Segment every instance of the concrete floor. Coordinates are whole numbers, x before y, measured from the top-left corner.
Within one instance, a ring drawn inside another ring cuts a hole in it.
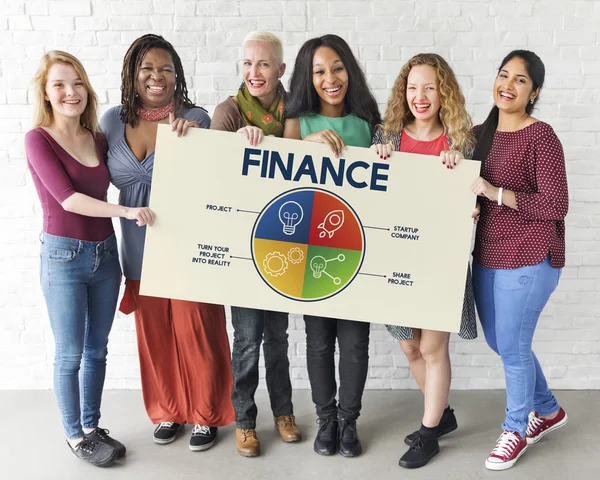
[[[317,427],[309,391],[294,391],[297,421],[306,439],[299,444],[283,444],[271,425],[266,391],[258,391],[259,419],[258,434],[261,441],[262,457],[249,459],[240,457],[235,450],[235,435],[233,425],[220,429],[218,443],[208,451],[191,453],[187,447],[190,428],[172,444],[160,447],[152,442],[153,427],[145,416],[140,391],[106,391],[104,398],[102,425],[127,446],[127,458],[108,469],[95,468],[76,459],[65,444],[52,391],[0,391],[0,407],[3,431],[0,437],[0,480],[57,479],[65,480],[86,479],[134,480],[138,479],[253,480],[341,479],[350,480],[422,479],[465,480],[493,478],[563,480],[597,478],[600,471],[596,458],[600,436],[600,391],[563,391],[554,393],[569,414],[569,424],[530,448],[513,469],[504,473],[486,471],[484,462],[500,432],[505,399],[503,391],[459,391],[451,393],[451,404],[458,418],[459,429],[440,441],[441,451],[426,467],[411,471],[400,468],[396,463],[406,449],[402,438],[419,425],[422,398],[418,391],[369,391],[365,392],[363,413],[359,421],[359,432],[365,453],[359,458],[347,459],[340,456],[320,457],[311,450]]]

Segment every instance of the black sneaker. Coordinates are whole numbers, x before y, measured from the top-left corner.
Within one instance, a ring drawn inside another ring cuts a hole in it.
[[[457,429],[458,426],[456,418],[454,414],[454,410],[448,407],[444,411],[442,417],[438,426],[437,439]],[[412,433],[406,436],[404,440],[404,443],[410,446],[419,434],[419,430],[417,430]]]
[[[317,435],[314,442],[314,451],[318,454],[327,456],[335,454],[338,449],[338,428],[337,419],[333,417],[327,417],[323,418],[319,418],[317,421],[319,428]]]
[[[94,441],[107,444],[112,447],[116,450],[119,458],[123,458],[126,454],[126,447],[120,442],[113,438],[109,436],[109,430],[97,427],[96,429],[89,433],[84,435],[86,438]]]
[[[206,450],[210,448],[214,445],[217,435],[218,427],[211,427],[203,425],[197,424],[193,427],[189,445],[189,449],[192,451],[201,451]]]
[[[111,446],[105,443],[97,442],[84,437],[74,448],[67,440],[67,442],[72,452],[79,458],[95,466],[102,467],[108,467],[116,460],[118,455],[116,450]]]
[[[339,453],[345,457],[354,457],[359,456],[362,452],[362,448],[361,443],[358,437],[356,426],[356,420],[352,420],[341,418],[338,419],[339,425]]]
[[[421,467],[427,464],[439,451],[439,444],[437,438],[432,438],[428,439],[419,434],[418,434],[408,450],[399,460],[399,465],[402,467],[412,469]]]
[[[168,444],[172,442],[176,439],[178,433],[184,425],[172,422],[161,422],[156,428],[153,435],[155,443],[160,444]]]

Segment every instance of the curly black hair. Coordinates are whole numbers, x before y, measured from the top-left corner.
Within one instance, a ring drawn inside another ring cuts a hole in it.
[[[189,99],[187,87],[180,57],[170,42],[169,42],[161,36],[153,34],[146,34],[136,39],[129,48],[124,58],[121,76],[121,111],[120,115],[121,119],[124,123],[128,123],[131,127],[135,127],[140,120],[136,112],[138,105],[138,101],[136,97],[135,84],[139,69],[146,54],[150,49],[159,48],[164,50],[170,53],[175,67],[176,81],[174,96],[175,107],[174,112],[176,116],[180,113],[182,105],[188,108],[193,108],[197,106]]]

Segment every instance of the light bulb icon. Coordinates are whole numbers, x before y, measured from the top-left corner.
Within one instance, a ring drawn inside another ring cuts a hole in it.
[[[324,274],[331,279],[335,285],[340,285],[341,281],[341,277],[335,277],[329,274],[326,270],[328,263],[334,261],[345,262],[345,254],[339,254],[338,256],[328,260],[323,257],[319,255],[313,257],[310,262],[310,266],[313,273],[313,277],[319,279],[323,273]]]
[[[281,205],[279,212],[279,219],[283,225],[283,230],[284,234],[289,235],[294,235],[296,227],[302,220],[304,215],[303,207],[298,203],[294,201],[288,201]]]
[[[320,278],[325,269],[327,264],[327,260],[324,257],[320,256],[316,256],[312,258],[310,265],[311,269],[313,272],[313,277],[316,278]]]

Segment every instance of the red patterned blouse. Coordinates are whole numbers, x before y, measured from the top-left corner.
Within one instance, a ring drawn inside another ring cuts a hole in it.
[[[565,265],[565,218],[568,208],[568,191],[563,148],[552,127],[544,122],[537,122],[515,132],[495,132],[492,147],[483,167],[482,177],[494,186],[515,191],[517,210],[480,197],[481,215],[477,230],[473,258],[484,267],[496,269],[510,269],[541,263],[549,253],[552,267],[561,268]]]

